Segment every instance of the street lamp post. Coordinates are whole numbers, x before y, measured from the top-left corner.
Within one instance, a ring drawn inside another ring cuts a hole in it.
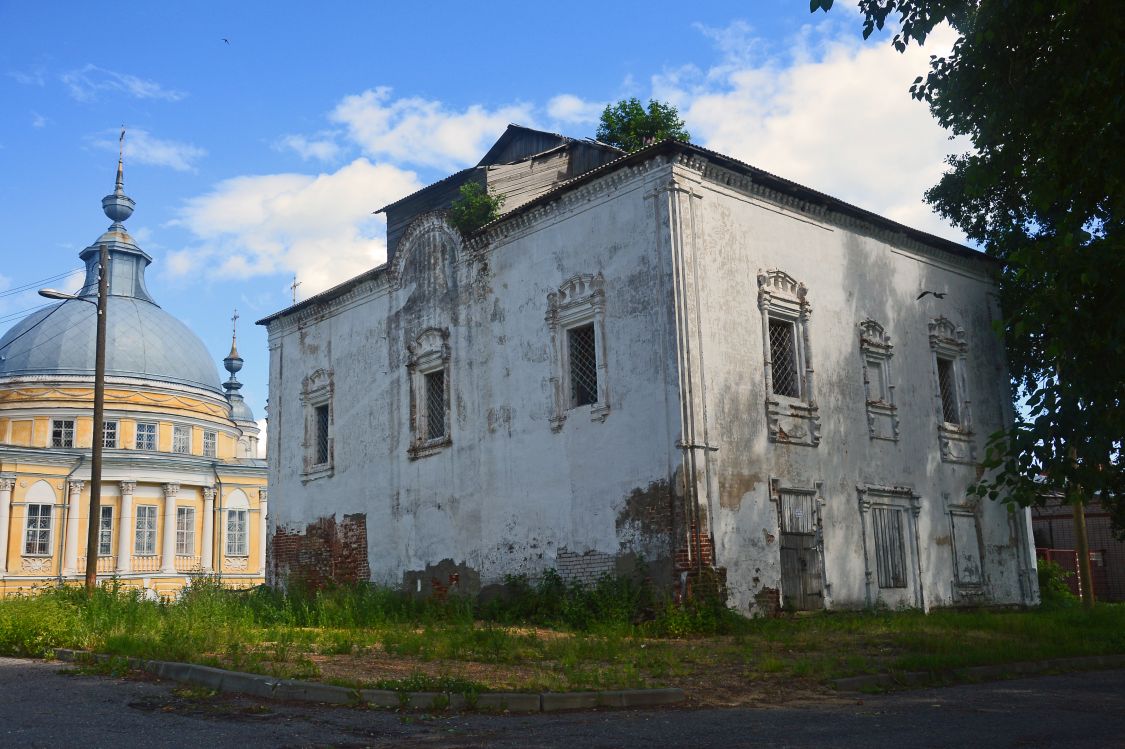
[[[94,401],[91,476],[85,581],[87,595],[91,597],[96,586],[99,543],[102,468],[104,443],[104,399],[106,356],[108,280],[109,255],[107,246],[103,243],[99,248],[99,256],[96,333]],[[87,298],[64,293],[51,289],[40,289],[39,294],[45,298],[84,301],[94,304]]]

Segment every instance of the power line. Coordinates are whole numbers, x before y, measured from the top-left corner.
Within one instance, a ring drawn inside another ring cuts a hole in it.
[[[4,323],[12,320],[19,319],[29,314],[47,307],[55,302],[49,302],[25,309],[17,312],[13,312],[0,316],[0,323]]]
[[[11,340],[0,349],[0,357],[2,357],[4,351],[17,341],[29,333],[34,330],[52,316],[56,312],[64,306],[66,302],[58,304],[58,305],[33,325],[22,333]],[[67,330],[76,327],[77,323],[66,329]],[[53,340],[56,336],[47,340]],[[61,331],[60,334],[67,331]],[[45,342],[36,345],[42,345]]]
[[[40,287],[42,284],[61,279],[86,270],[84,268],[77,268],[51,276],[0,292],[0,297],[10,296],[34,288]]]

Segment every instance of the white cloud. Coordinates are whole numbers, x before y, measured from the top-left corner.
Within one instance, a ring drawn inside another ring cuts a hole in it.
[[[123,93],[138,99],[156,99],[174,102],[186,98],[186,93],[163,88],[159,83],[128,74],[117,72],[89,64],[83,67],[63,74],[60,79],[68,87],[73,98],[82,102],[94,101],[103,93]]]
[[[572,94],[560,94],[549,100],[547,104],[547,113],[550,118],[561,125],[589,125],[598,122],[601,114],[607,106],[607,102],[588,101]]]
[[[706,70],[687,67],[668,71],[653,78],[653,96],[677,104],[695,142],[913,227],[963,242],[963,236],[935,215],[923,201],[923,192],[940,178],[947,153],[964,149],[965,144],[949,141],[947,133],[934,121],[925,105],[909,98],[910,82],[927,71],[929,54],[939,54],[954,41],[948,29],[931,36],[925,48],[914,47],[900,55],[886,41],[863,43],[856,27],[833,27],[830,35],[822,28],[805,27],[781,59],[761,58],[746,26],[737,24],[725,31],[706,30],[724,55],[721,62]],[[739,45],[749,45],[750,53],[740,57]]]
[[[203,149],[192,144],[157,138],[144,129],[128,129],[124,149],[125,157],[132,163],[147,165],[168,167],[178,171],[194,171],[196,162],[208,153]],[[117,151],[119,143],[119,131],[106,131],[91,139],[95,146],[104,150]]]
[[[35,128],[44,128],[49,122],[48,118],[36,112],[32,112],[32,126]]]
[[[46,77],[42,68],[35,68],[29,71],[9,71],[7,75],[22,85],[27,85],[44,86],[46,81]]]
[[[392,99],[390,87],[378,87],[359,94],[345,97],[330,115],[331,121],[345,125],[349,136],[370,156],[404,164],[427,166],[450,171],[476,163],[494,138],[500,135],[509,123],[533,124],[533,108],[526,104],[513,104],[493,110],[474,104],[462,111],[449,110],[442,102],[415,97]]]
[[[196,245],[169,255],[166,266],[173,275],[183,275],[202,269],[212,277],[226,280],[277,273],[296,274],[301,283],[299,294],[304,298],[384,262],[385,256],[385,219],[371,212],[421,187],[415,173],[359,158],[333,173],[317,175],[283,174],[238,177],[219,183],[211,192],[188,201],[174,223],[187,229],[198,239]]]
[[[338,143],[328,134],[320,134],[315,139],[300,135],[285,135],[275,143],[275,148],[279,150],[289,149],[295,152],[304,160],[313,159],[323,161],[332,161],[339,157],[341,149]]]

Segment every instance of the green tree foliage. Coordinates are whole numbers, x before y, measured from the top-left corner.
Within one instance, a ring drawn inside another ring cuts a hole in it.
[[[1066,492],[1069,502],[1082,502],[1097,492],[1121,529],[1125,528],[1125,472],[1122,459],[1125,421],[1125,263],[1122,248],[1125,214],[1125,17],[1119,4],[1092,0],[859,0],[865,38],[898,15],[893,44],[900,52],[912,43],[923,44],[936,25],[947,21],[959,35],[950,54],[931,57],[929,73],[915,80],[910,95],[926,103],[942,126],[971,140],[972,151],[948,157],[949,171],[926,194],[927,202],[1002,263],[1003,325],[1015,397],[1027,402],[1013,429],[991,436],[985,465],[995,471],[975,488],[978,494],[1028,504],[1038,501],[1045,484]],[[834,0],[810,0],[810,10],[829,10]]]
[[[450,223],[464,235],[468,235],[494,220],[500,215],[500,210],[505,200],[503,195],[491,196],[483,185],[475,182],[467,182],[460,187],[460,196],[453,201],[450,210]]]
[[[647,110],[636,97],[605,106],[596,135],[597,140],[617,147],[627,152],[636,151],[650,143],[670,138],[686,142],[690,141],[691,136],[684,128],[685,123],[680,117],[676,107],[654,100],[649,101]]]

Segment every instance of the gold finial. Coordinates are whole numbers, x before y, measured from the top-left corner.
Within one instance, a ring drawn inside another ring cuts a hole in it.
[[[123,151],[126,131],[124,123],[122,124],[119,139],[119,161],[117,170],[116,187],[116,192],[123,192]]]
[[[238,354],[236,345],[237,327],[237,322],[240,317],[235,307],[231,318],[232,324],[232,344],[230,353],[227,358],[232,359],[240,358]]]

